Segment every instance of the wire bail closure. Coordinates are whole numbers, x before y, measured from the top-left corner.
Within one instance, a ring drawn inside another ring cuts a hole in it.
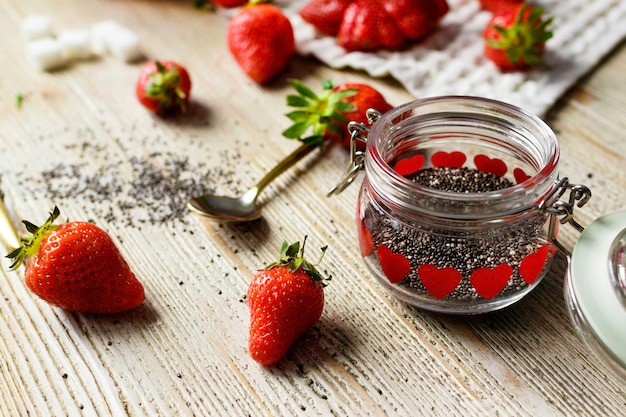
[[[556,221],[560,216],[559,223],[564,224],[568,223],[579,232],[583,231],[584,227],[574,219],[574,214],[575,208],[584,206],[592,196],[590,189],[583,185],[570,183],[567,177],[558,181],[556,186],[538,206],[540,213],[550,215],[550,220],[548,234],[549,240],[569,259],[571,255],[570,251],[559,242],[556,236]],[[569,192],[568,201],[560,200],[568,191]]]
[[[358,122],[350,121],[348,124],[348,131],[351,135],[350,144],[350,161],[348,166],[338,183],[327,193],[327,196],[340,193],[353,182],[360,170],[364,169],[365,150],[360,150],[357,146],[357,142],[367,143],[367,135],[371,129],[364,124]],[[365,112],[369,124],[372,125],[383,115],[375,109],[369,109]]]

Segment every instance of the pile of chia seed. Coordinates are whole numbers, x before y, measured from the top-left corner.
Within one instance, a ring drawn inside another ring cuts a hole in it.
[[[133,227],[140,227],[147,224],[156,225],[177,222],[186,224],[187,203],[192,197],[208,193],[219,193],[219,189],[240,189],[240,176],[235,170],[240,164],[240,155],[235,152],[225,152],[218,157],[223,163],[210,167],[205,164],[192,163],[187,156],[169,152],[132,156],[127,160],[111,162],[106,158],[97,160],[101,164],[61,162],[33,177],[23,178],[23,186],[37,186],[33,192],[44,196],[55,204],[62,205],[64,200],[70,200],[87,203],[88,207],[99,216],[108,222]]]
[[[406,178],[420,185],[444,191],[462,193],[476,193],[500,190],[510,187],[514,185],[511,181],[506,178],[497,176],[491,173],[465,167],[455,168],[439,167],[422,169]]]
[[[462,275],[461,284],[443,300],[457,301],[461,304],[485,301],[470,284],[470,277],[473,271],[479,268],[493,268],[503,264],[511,265],[513,272],[511,277],[501,292],[489,301],[508,297],[527,288],[529,284],[519,275],[519,265],[526,256],[537,251],[538,247],[545,243],[544,220],[541,216],[527,216],[510,224],[504,224],[479,230],[455,230],[442,226],[426,226],[414,218],[391,218],[388,213],[382,212],[368,201],[364,208],[363,222],[372,235],[374,246],[385,245],[393,252],[403,254],[409,261],[411,268],[409,275],[396,285],[400,285],[417,295],[432,298],[422,283],[416,270],[422,265],[431,264],[440,269],[452,267],[457,269]],[[462,168],[426,168],[408,177],[408,179],[424,186],[446,191],[462,193],[473,192],[479,193],[503,189],[513,185],[512,181],[484,172],[464,167]]]

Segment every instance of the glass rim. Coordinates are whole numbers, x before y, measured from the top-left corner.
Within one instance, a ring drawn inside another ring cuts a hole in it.
[[[544,195],[555,182],[560,152],[556,135],[543,120],[516,106],[488,98],[469,96],[441,96],[414,100],[399,106],[382,115],[370,128],[366,148],[365,168],[367,173],[385,178],[382,194],[389,194],[384,191],[401,191],[406,194],[414,193],[427,198],[442,200],[452,200],[470,205],[478,205],[485,201],[501,201],[505,207],[505,202],[524,200],[527,195],[526,209],[531,209],[539,204],[537,197]],[[481,192],[463,193],[441,190],[417,184],[397,173],[385,159],[381,150],[389,138],[393,136],[393,129],[426,115],[432,115],[437,113],[446,114],[479,116],[492,125],[506,128],[505,123],[512,123],[535,138],[532,142],[542,153],[542,161],[537,161],[538,168],[536,172],[521,182],[500,190]],[[514,210],[503,209],[498,212],[503,215],[520,212],[519,206]],[[396,203],[403,205],[405,199],[397,199]],[[410,112],[409,118],[405,116]]]

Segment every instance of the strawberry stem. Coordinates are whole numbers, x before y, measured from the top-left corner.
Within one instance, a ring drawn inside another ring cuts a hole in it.
[[[542,7],[534,7],[526,5],[522,5],[519,9],[515,18],[514,24],[509,27],[494,25],[493,28],[500,34],[500,40],[492,39],[486,42],[491,47],[505,50],[510,61],[515,64],[524,62],[532,66],[537,66],[541,64],[541,57],[544,43],[554,35],[547,27],[552,21],[552,17],[544,21],[542,17],[544,10]]]
[[[312,146],[323,146],[327,133],[338,134],[342,132],[340,126],[347,122],[344,113],[355,110],[355,105],[342,100],[358,93],[357,89],[348,89],[340,91],[333,91],[333,83],[327,80],[322,83],[322,92],[317,94],[298,80],[289,80],[290,85],[296,90],[297,94],[291,94],[286,97],[287,105],[297,109],[285,115],[295,123],[282,133],[285,138],[299,140]]]
[[[60,211],[56,205],[45,222],[42,226],[37,226],[26,220],[22,221],[30,235],[20,238],[23,245],[11,252],[6,257],[14,260],[10,266],[10,270],[15,270],[28,258],[38,253],[41,242],[46,235],[58,227],[59,226],[52,223],[60,216]]]
[[[286,266],[291,274],[301,268],[315,281],[321,282],[330,280],[331,276],[324,278],[316,267],[319,266],[328,247],[327,245],[321,248],[321,254],[317,264],[312,264],[304,258],[304,250],[307,238],[306,234],[301,245],[299,241],[290,244],[286,241],[283,241],[280,252],[280,257],[278,261],[268,264],[265,269],[268,269],[277,266]]]
[[[146,96],[150,98],[158,101],[160,109],[166,113],[177,110],[186,111],[186,101],[187,95],[180,87],[180,73],[176,67],[171,67],[169,70],[159,61],[154,62],[158,71],[150,75],[150,82],[146,88]]]

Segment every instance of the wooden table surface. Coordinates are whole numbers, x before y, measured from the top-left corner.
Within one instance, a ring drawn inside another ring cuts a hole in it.
[[[368,81],[396,105],[414,99],[391,79],[371,79],[361,72],[328,69],[311,58],[296,57],[277,81],[262,87],[251,82],[229,56],[225,43],[226,17],[194,9],[190,2],[146,0],[4,0],[0,5],[0,37],[3,47],[0,87],[0,181],[6,204],[16,224],[23,218],[40,224],[56,203],[68,219],[93,221],[110,233],[146,288],[146,303],[129,313],[109,316],[70,313],[51,306],[29,294],[23,282],[23,270],[8,272],[8,259],[3,259],[0,288],[0,415],[5,416],[216,416],[330,415],[465,416],[619,416],[626,410],[626,383],[608,372],[581,342],[570,322],[563,296],[564,263],[558,261],[538,288],[520,302],[498,313],[466,317],[434,314],[405,305],[388,294],[369,273],[359,256],[353,217],[358,187],[354,185],[338,196],[325,197],[347,166],[347,152],[335,147],[322,154],[317,151],[273,183],[262,195],[264,218],[250,224],[218,225],[187,212],[183,202],[196,191],[212,191],[233,195],[245,190],[297,145],[280,136],[287,125],[285,97],[291,90],[285,79],[295,77],[314,87],[322,81]],[[576,215],[584,226],[603,214],[622,210],[626,204],[626,50],[622,44],[587,77],[579,82],[545,118],[558,135],[562,152],[560,171],[573,182],[588,185],[595,195]],[[133,90],[139,67],[106,56],[49,73],[36,70],[27,60],[17,31],[21,21],[29,12],[51,15],[58,28],[83,28],[103,19],[113,19],[137,32],[147,57],[178,60],[188,66],[194,83],[190,110],[183,118],[159,119],[138,106]],[[248,310],[244,295],[254,271],[273,259],[283,240],[301,240],[306,233],[310,249],[329,244],[323,267],[334,276],[326,291],[326,306],[319,324],[304,335],[277,366],[263,367],[252,361],[247,352]],[[561,228],[560,241],[571,250],[579,235],[572,227]],[[17,93],[24,97],[21,108],[14,104]]]

